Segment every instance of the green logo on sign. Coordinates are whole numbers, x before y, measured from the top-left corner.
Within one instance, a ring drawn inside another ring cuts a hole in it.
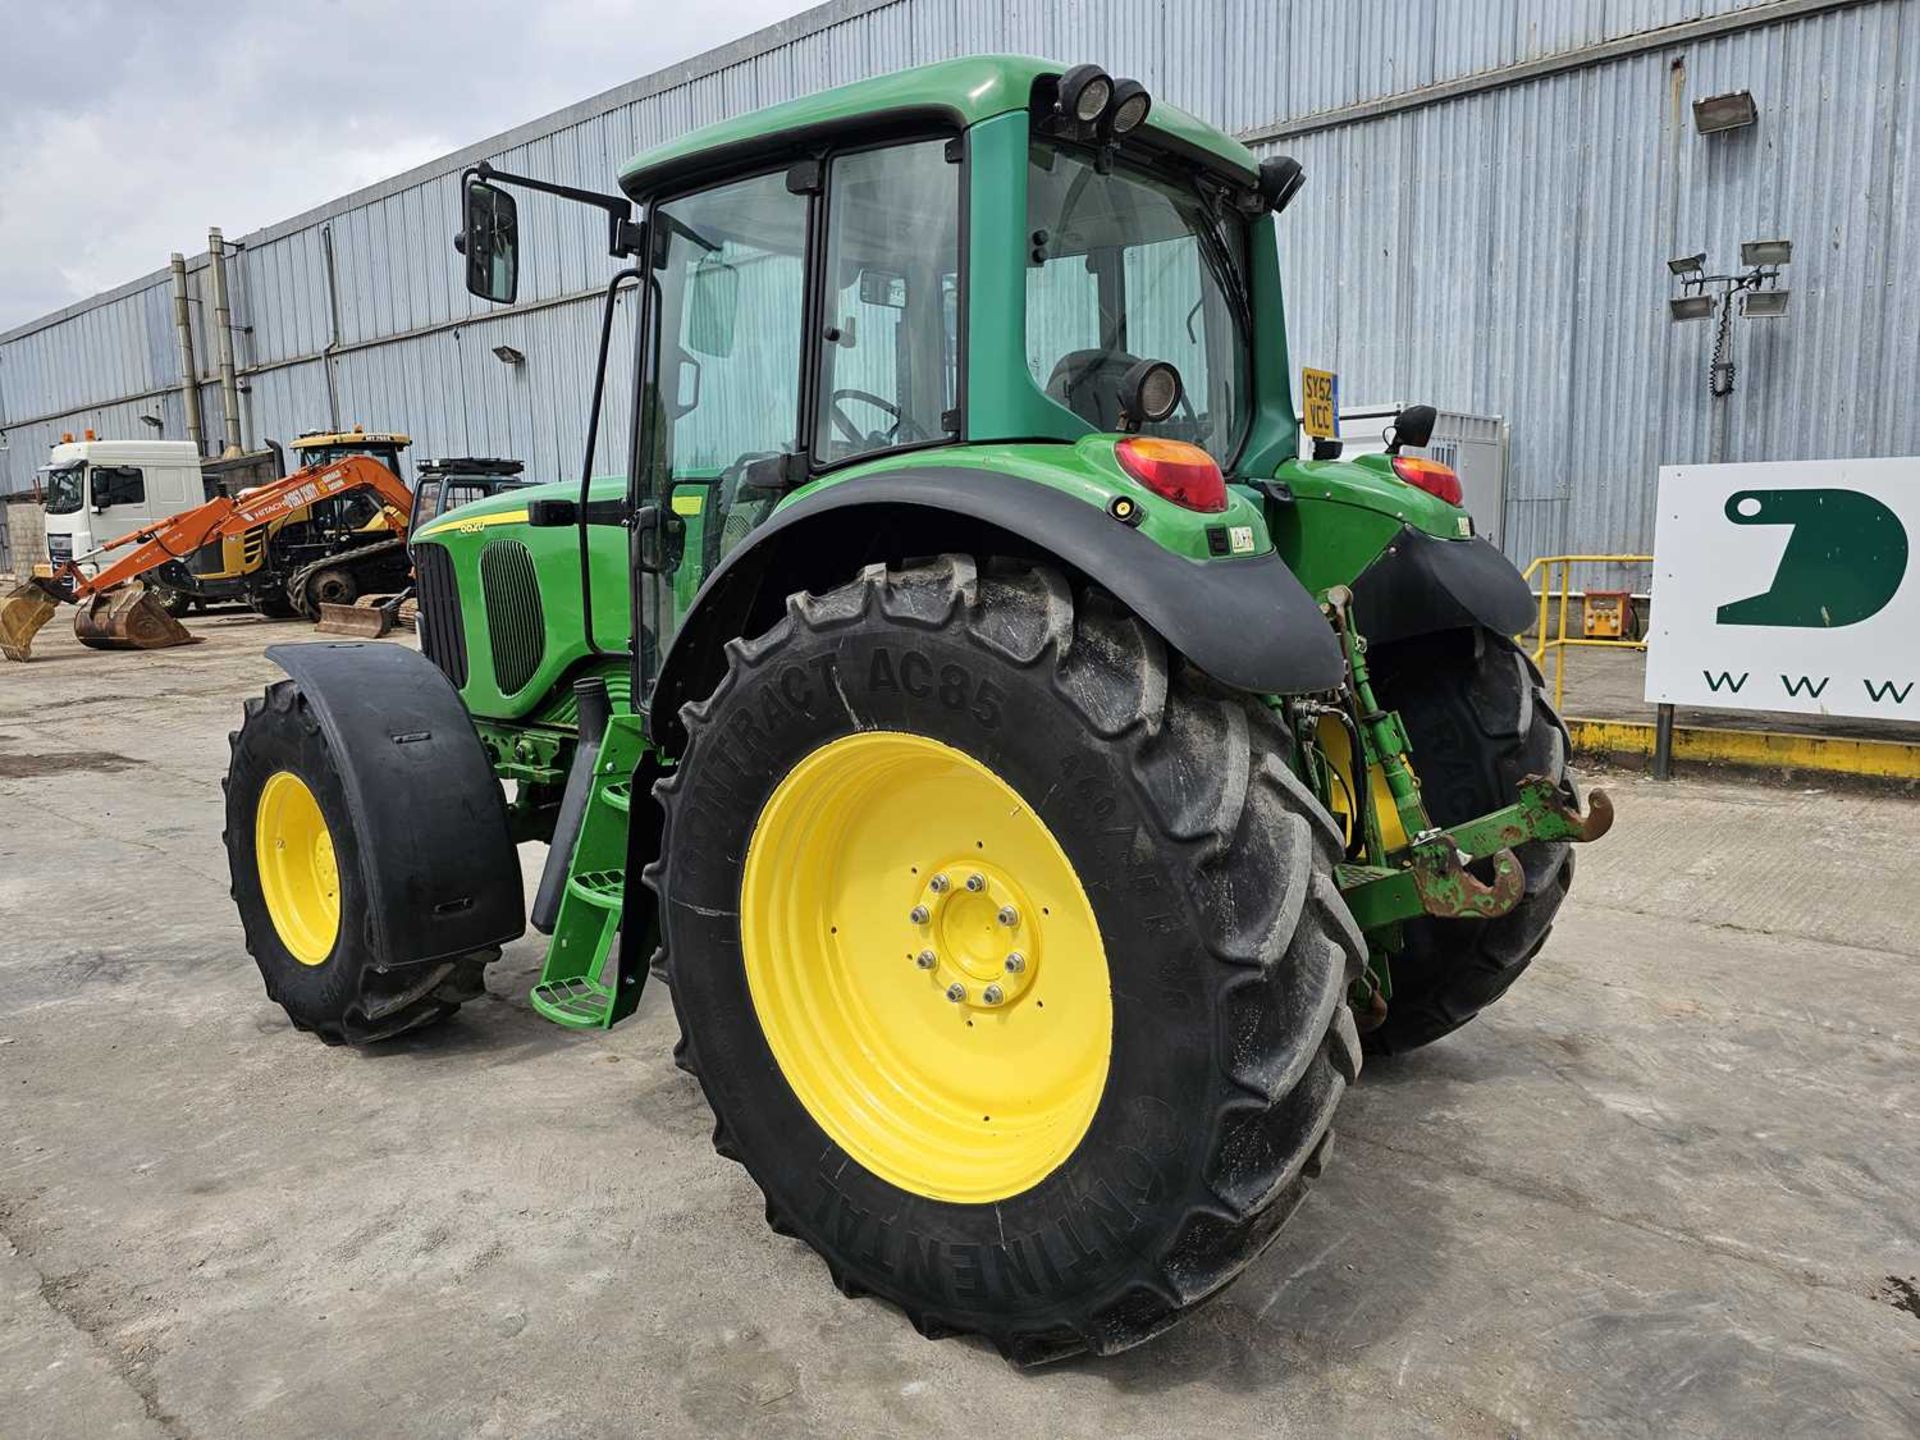
[[[1856,624],[1879,612],[1897,593],[1907,568],[1908,539],[1898,515],[1879,501],[1861,492],[1839,489],[1783,489],[1738,491],[1726,501],[1725,517],[1736,525],[1788,525],[1794,527],[1768,590],[1718,607],[1717,621],[1724,625],[1828,628]]]

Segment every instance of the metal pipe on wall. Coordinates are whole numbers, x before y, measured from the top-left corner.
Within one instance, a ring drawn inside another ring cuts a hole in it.
[[[182,254],[175,252],[170,257],[173,297],[180,369],[179,387],[185,412],[188,438],[204,453],[201,443],[202,427],[188,293],[186,263]]]
[[[321,233],[330,324],[330,338],[321,355],[329,412],[330,428],[335,432],[339,431],[341,423],[335,372],[334,355],[340,346],[342,338],[337,274],[332,225],[321,226]]]
[[[221,230],[214,226],[209,232],[208,243],[213,292],[214,316],[224,430],[224,455],[241,454],[241,418],[232,332],[232,320],[225,264],[225,245]]]

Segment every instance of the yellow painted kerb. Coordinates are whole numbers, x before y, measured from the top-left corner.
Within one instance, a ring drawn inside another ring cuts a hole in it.
[[[755,1014],[781,1072],[810,1116],[857,1164],[910,1193],[955,1203],[988,1203],[1028,1191],[1066,1160],[1087,1133],[1107,1080],[1113,1028],[1111,985],[1100,929],[1074,867],[1046,825],[1004,779],[966,753],[925,736],[871,731],[830,741],[794,767],[769,798],[750,838],[739,904],[744,964]]]
[[[1672,753],[1676,759],[1779,769],[1788,769],[1907,781],[1920,780],[1920,744],[1846,737],[1711,727],[1675,726]],[[1592,753],[1652,756],[1656,729],[1651,723],[1570,718],[1567,722],[1575,747]]]

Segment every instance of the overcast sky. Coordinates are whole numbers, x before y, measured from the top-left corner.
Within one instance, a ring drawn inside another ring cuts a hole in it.
[[[164,266],[170,252],[199,253],[211,225],[236,237],[809,8],[812,0],[436,0],[274,0],[268,4],[184,3],[178,0],[0,0],[0,331]]]

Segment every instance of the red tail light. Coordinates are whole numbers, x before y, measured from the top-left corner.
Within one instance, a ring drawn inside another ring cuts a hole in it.
[[[1124,470],[1154,493],[1185,508],[1198,512],[1213,513],[1227,509],[1228,497],[1222,473],[1211,456],[1203,448],[1184,442],[1159,438],[1138,436],[1121,440],[1116,446],[1116,457]]]
[[[1394,472],[1400,479],[1421,489],[1452,505],[1461,505],[1463,497],[1463,490],[1456,472],[1446,464],[1422,457],[1396,456],[1391,461]]]

